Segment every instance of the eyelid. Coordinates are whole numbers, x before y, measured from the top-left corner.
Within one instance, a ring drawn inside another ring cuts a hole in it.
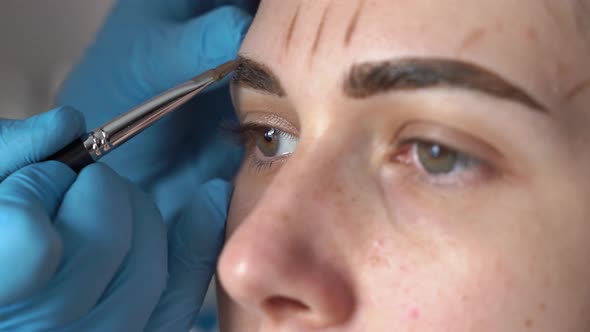
[[[287,133],[296,137],[299,137],[299,130],[291,122],[284,118],[272,113],[261,111],[248,111],[245,115],[241,120],[241,123],[244,125],[250,124],[267,127],[274,128]]]
[[[396,136],[396,148],[409,142],[421,140],[439,144],[482,161],[499,165],[504,164],[504,158],[500,152],[490,145],[466,133],[441,125],[432,122],[420,121],[415,121],[407,124],[401,128]]]

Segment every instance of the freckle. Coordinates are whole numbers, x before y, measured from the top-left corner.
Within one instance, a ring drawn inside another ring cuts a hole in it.
[[[288,213],[284,213],[283,215],[282,213],[282,221],[286,223],[289,223],[290,221],[290,215]]]
[[[544,303],[540,303],[538,306],[538,307],[541,311],[545,311],[546,309],[546,304]]]
[[[525,326],[528,328],[529,328],[533,327],[534,323],[533,320],[529,319],[528,318],[525,322]]]
[[[558,60],[555,65],[557,75],[562,76],[566,76],[569,72],[569,68],[567,64],[562,61]]]
[[[409,317],[413,319],[418,319],[420,315],[420,312],[418,308],[412,308],[409,313]]]
[[[380,267],[386,264],[386,260],[378,254],[377,253],[370,256],[369,257],[369,261],[370,265],[374,268]]]

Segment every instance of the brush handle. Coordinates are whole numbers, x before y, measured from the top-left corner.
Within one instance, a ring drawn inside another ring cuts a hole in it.
[[[86,148],[82,137],[75,140],[59,151],[47,158],[46,160],[53,160],[61,162],[69,166],[73,170],[78,173],[86,166],[91,164],[95,162],[95,161],[89,151]]]

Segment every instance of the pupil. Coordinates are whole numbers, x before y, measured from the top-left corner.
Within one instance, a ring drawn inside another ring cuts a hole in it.
[[[270,129],[264,133],[264,137],[265,141],[270,142],[268,143],[272,142],[273,139],[275,134],[275,130],[274,129]]]

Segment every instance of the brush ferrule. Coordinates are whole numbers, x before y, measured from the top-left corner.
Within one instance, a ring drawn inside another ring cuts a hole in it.
[[[89,133],[83,140],[84,147],[88,151],[92,158],[96,161],[108,154],[112,148],[107,135],[104,131],[100,129],[96,129]]]

